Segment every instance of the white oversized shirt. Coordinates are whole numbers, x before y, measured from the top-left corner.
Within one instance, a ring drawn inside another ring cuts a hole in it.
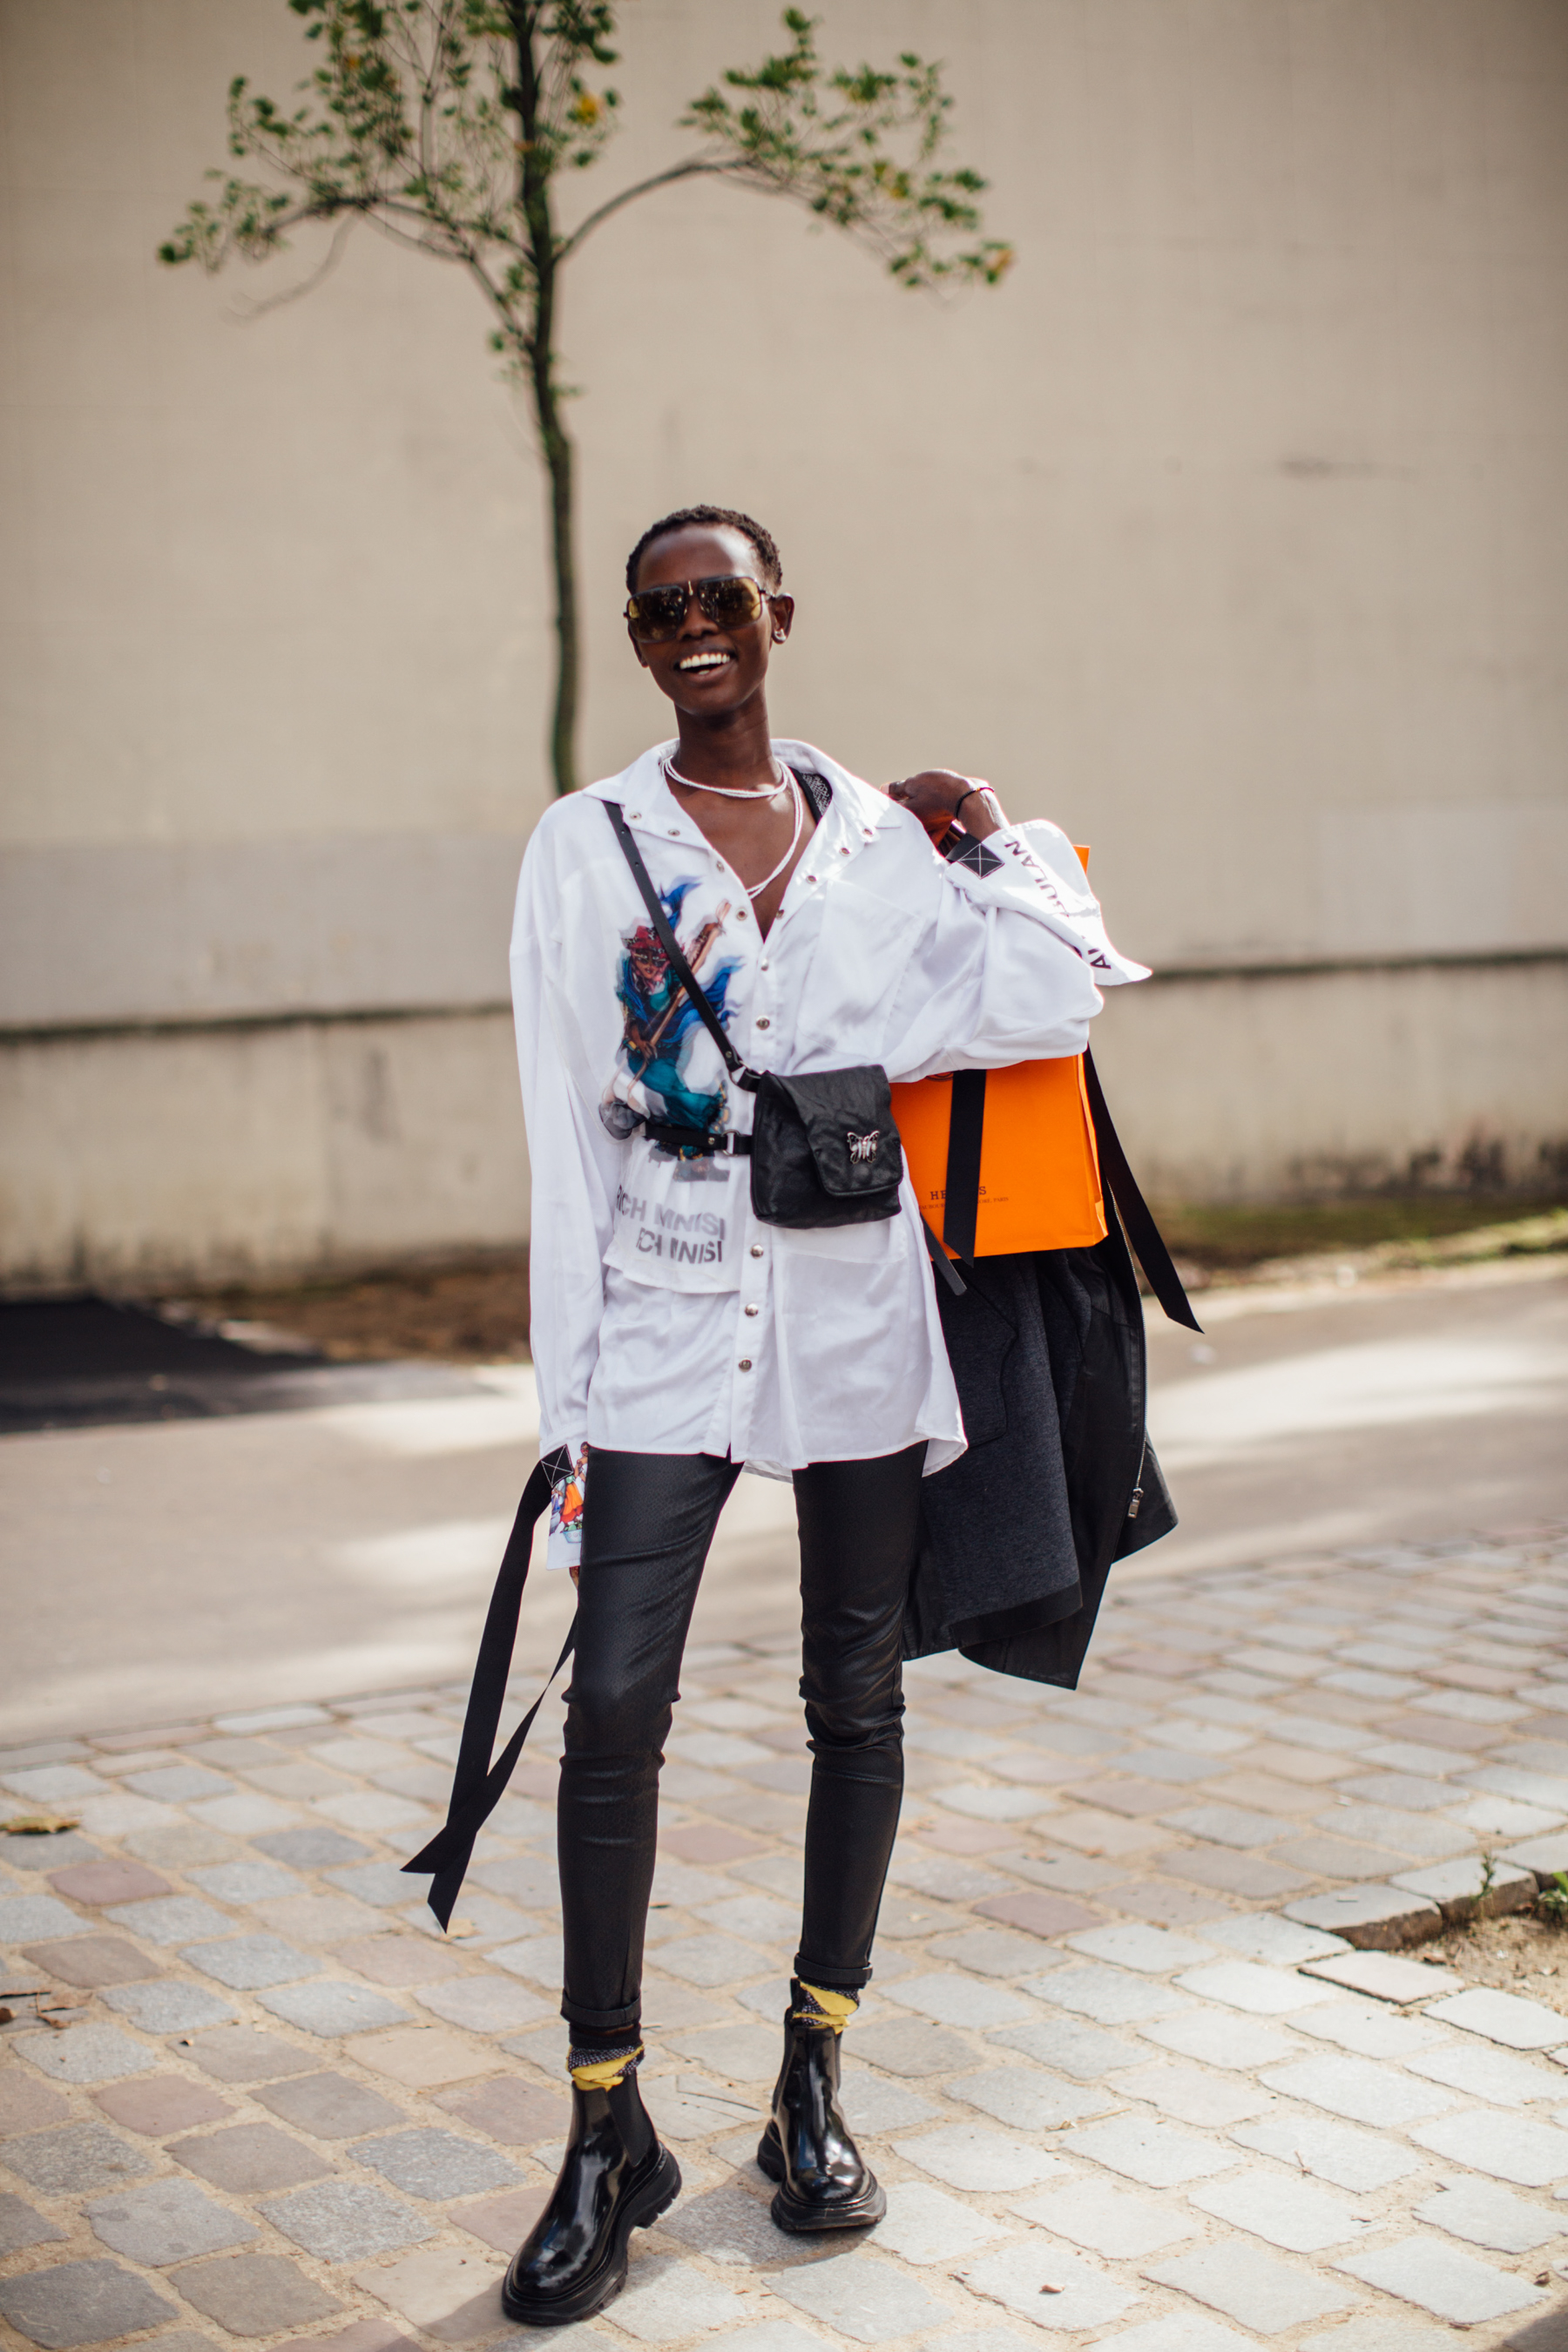
[[[915,817],[806,744],[778,741],[779,758],[826,779],[833,797],[805,846],[765,941],[742,883],[674,797],[662,773],[672,742],[548,810],[528,845],[520,882],[510,956],[518,1048],[532,1172],[531,1334],[541,1406],[541,1449],[717,1454],[778,1478],[811,1462],[876,1457],[925,1441],[927,1475],[956,1458],[965,1443],[917,1206],[907,1174],[896,1219],[808,1232],[762,1223],[752,1214],[748,1158],[677,1159],[647,1139],[639,1120],[750,1132],[754,1098],[731,1082],[716,1045],[673,980],[602,802],[620,803],[675,932],[740,1056],[753,1068],[795,1074],[877,1062],[893,1081],[1081,1053],[1101,987],[1147,976],[1111,948],[1074,850],[1058,827],[1031,822],[991,835],[971,865],[944,862]],[[570,1559],[576,1535],[558,1483],[551,1559]]]

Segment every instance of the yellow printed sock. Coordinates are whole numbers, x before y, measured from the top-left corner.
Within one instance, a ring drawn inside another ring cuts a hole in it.
[[[858,2007],[858,1996],[831,1989],[819,1988],[799,1981],[798,1990],[804,2004],[792,2010],[792,2021],[828,2028],[837,2035],[841,2034]]]
[[[567,2063],[574,2084],[581,2090],[606,2090],[618,2086],[635,2068],[645,2052],[640,2041],[637,2045],[609,2052],[589,2049],[570,2051]]]

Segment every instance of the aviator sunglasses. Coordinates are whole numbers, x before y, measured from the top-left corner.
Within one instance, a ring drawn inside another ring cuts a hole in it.
[[[719,575],[690,582],[655,586],[631,595],[624,614],[634,639],[647,644],[672,642],[680,633],[693,594],[703,617],[721,629],[738,628],[755,622],[770,600],[755,580],[746,575]]]

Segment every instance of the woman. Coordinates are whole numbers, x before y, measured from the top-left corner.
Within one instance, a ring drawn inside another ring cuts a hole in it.
[[[864,1985],[902,1793],[900,1634],[915,1553],[921,1481],[963,1452],[964,1436],[914,1196],[906,1177],[895,1217],[818,1231],[760,1223],[751,1209],[746,1157],[754,1108],[674,976],[605,803],[619,811],[697,982],[746,1065],[792,1075],[879,1063],[893,1080],[1082,1052],[1102,981],[1142,976],[1110,950],[1072,849],[1054,826],[1010,826],[988,785],[933,769],[878,793],[806,745],[770,740],[765,676],[794,617],[773,538],[744,514],[703,506],[668,516],[643,535],[627,565],[632,649],[677,712],[678,738],[546,814],[523,863],[511,956],[520,1058],[533,1171],[533,1330],[544,1456],[554,1457],[551,1555],[579,1577],[579,1617],[557,1811],[574,2125],[552,2202],[510,2268],[504,2303],[512,2318],[542,2325],[588,2316],[624,2283],[627,2236],[668,2207],[680,2179],[642,2106],[636,2079],[643,1938],[655,1857],[658,1777],[696,1590],[720,1511],[742,1468],[794,1481],[801,1542],[804,1698],[812,1759],[802,1933],[785,2021],[784,2061],[758,2162],[777,2184],[773,2218],[793,2232],[866,2227],[885,2209],[837,2105],[839,2040]],[[969,838],[963,861],[943,862],[931,842],[953,819]]]

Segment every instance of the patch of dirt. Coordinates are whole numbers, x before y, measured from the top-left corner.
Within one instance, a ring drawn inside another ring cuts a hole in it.
[[[242,1287],[184,1297],[180,1307],[215,1323],[259,1324],[303,1339],[331,1360],[342,1361],[432,1359],[456,1363],[527,1360],[529,1319],[527,1251],[518,1250],[434,1265],[410,1265],[286,1286]]]
[[[1505,1254],[1504,1229],[1563,1212],[1562,1196],[1526,1196],[1480,1191],[1475,1192],[1390,1194],[1296,1204],[1156,1204],[1156,1216],[1171,1252],[1212,1279],[1236,1278],[1262,1265],[1316,1257],[1327,1253],[1389,1253],[1400,1263],[1413,1248],[1412,1263],[1425,1263],[1424,1245],[1496,1228],[1500,1236],[1494,1254]],[[1532,1246],[1551,1245],[1538,1237]]]
[[[270,1344],[293,1334],[337,1361],[422,1358],[463,1363],[527,1360],[528,1254],[522,1248],[422,1264],[416,1262],[292,1284],[227,1286],[177,1301],[180,1312],[210,1323],[270,1327]],[[1323,1272],[1325,1251],[1354,1256],[1358,1272],[1447,1263],[1456,1254],[1494,1255],[1568,1246],[1568,1216],[1558,1203],[1469,1195],[1426,1194],[1289,1206],[1163,1206],[1161,1225],[1192,1286]]]
[[[1447,1929],[1443,1936],[1412,1949],[1411,1957],[1442,1961],[1471,1983],[1504,1990],[1556,2010],[1568,2018],[1568,1930],[1527,1910]]]

